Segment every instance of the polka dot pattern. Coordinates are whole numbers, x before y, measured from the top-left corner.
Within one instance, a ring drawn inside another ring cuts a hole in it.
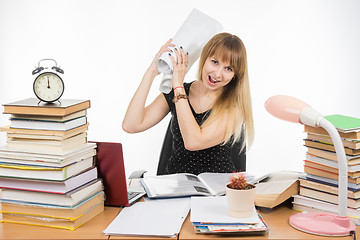
[[[185,149],[183,139],[179,128],[175,105],[172,101],[174,94],[172,90],[169,94],[164,94],[170,109],[172,115],[171,120],[171,131],[173,138],[172,149],[172,153],[167,166],[167,171],[169,174],[176,173],[188,173],[199,174],[203,172],[235,172],[235,167],[231,159],[231,144],[217,145],[206,149],[195,151],[190,151]],[[189,102],[193,115],[200,126],[208,116],[210,111],[198,114],[193,109]],[[189,90],[192,83],[184,83],[186,94],[189,95]]]

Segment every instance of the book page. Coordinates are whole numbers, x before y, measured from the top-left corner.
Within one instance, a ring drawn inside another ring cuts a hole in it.
[[[295,182],[302,176],[305,176],[305,173],[298,172],[292,171],[279,171],[277,172],[270,173],[270,174],[268,178],[262,182],[256,184],[257,189],[256,190],[257,197],[259,197],[259,195],[269,195],[273,194],[278,195],[285,191]]]
[[[305,175],[305,173],[290,171],[279,171],[270,173],[268,178],[264,181],[256,184],[256,193],[255,204],[260,207],[264,207],[271,208],[276,206],[282,202],[289,198],[293,195],[298,193],[298,178]]]
[[[211,195],[216,196],[224,195],[226,190],[226,185],[230,183],[230,177],[234,174],[232,173],[202,173],[198,175],[198,177],[204,184],[211,194]],[[253,184],[254,184],[263,179],[267,177],[267,175],[261,176],[262,177],[257,177],[253,175],[246,172],[242,172],[245,176],[248,183]]]
[[[230,177],[231,177],[233,173],[200,173],[198,177],[204,184],[209,191],[213,196],[218,195],[224,195],[225,193],[226,185],[230,183]]]
[[[198,179],[196,175],[185,173],[181,174],[174,174],[142,178],[141,181],[147,193],[149,198],[164,197],[189,196],[192,195],[210,195],[209,191],[208,191],[203,183]]]
[[[258,196],[261,195],[278,195],[285,191],[287,189],[296,181],[298,181],[295,179],[293,180],[287,180],[279,181],[265,182],[256,184],[256,191],[257,197],[265,197],[263,196]]]
[[[290,171],[278,171],[276,172],[272,172],[270,173],[268,178],[262,182],[265,182],[282,181],[287,180],[296,180],[300,177],[303,176],[307,175],[306,174],[302,172]]]

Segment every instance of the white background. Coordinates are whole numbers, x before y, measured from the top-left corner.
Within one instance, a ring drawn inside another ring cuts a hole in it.
[[[360,81],[360,1],[352,0],[279,0],[275,1],[267,0],[183,0],[179,1],[151,0],[118,1],[114,0],[0,0],[0,104],[7,103],[34,96],[32,91],[33,77],[31,73],[41,58],[54,58],[64,71],[65,92],[62,98],[91,99],[91,107],[88,111],[89,131],[88,140],[122,142],[127,175],[136,169],[146,169],[150,175],[155,174],[160,150],[169,117],[153,128],[143,133],[131,135],[122,131],[121,124],[126,108],[144,73],[160,46],[173,36],[194,7],[215,19],[224,26],[224,31],[238,35],[244,42],[247,48],[256,137],[253,146],[248,152],[247,169],[251,172],[266,172],[278,170],[290,170],[301,171],[306,150],[303,146],[303,126],[279,120],[268,114],[262,105],[272,95],[281,94],[290,95],[303,100],[325,115],[338,114],[360,117],[359,99]],[[158,86],[161,76],[155,80],[149,96],[151,100],[159,94]],[[197,64],[194,64],[185,81],[195,80]],[[9,116],[2,114],[0,118],[1,126],[9,124]],[[0,144],[6,143],[6,134],[0,133]]]

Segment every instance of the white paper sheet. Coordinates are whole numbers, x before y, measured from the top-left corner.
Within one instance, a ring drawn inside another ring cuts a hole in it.
[[[152,200],[144,202],[138,202],[130,207],[124,208],[103,232],[107,235],[116,235],[139,236],[151,236],[174,237],[179,233],[182,225],[190,209],[190,198],[183,198],[180,199]]]
[[[247,218],[234,218],[229,215],[228,211],[227,196],[222,196],[220,197],[191,197],[191,210],[190,221],[192,222],[225,223],[242,223],[253,224],[257,223],[261,221],[254,206],[254,211],[252,216]]]
[[[188,51],[188,61],[187,72],[193,64],[199,57],[201,53],[202,49],[209,40],[216,34],[220,32],[223,28],[221,24],[214,19],[210,17],[194,8],[183,24],[179,29],[173,38],[172,42],[178,50],[182,47],[186,53]],[[166,93],[170,93],[172,87],[171,80],[173,67],[167,51],[160,56],[157,66],[160,73],[164,73],[163,78],[160,85],[160,91]],[[175,53],[171,55],[176,59]]]

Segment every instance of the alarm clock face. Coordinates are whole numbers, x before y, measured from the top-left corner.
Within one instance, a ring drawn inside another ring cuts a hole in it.
[[[41,101],[48,102],[53,102],[59,99],[62,95],[64,91],[64,84],[62,80],[57,74],[50,72],[45,72],[36,77],[36,78],[33,85],[33,89],[35,94]]]

